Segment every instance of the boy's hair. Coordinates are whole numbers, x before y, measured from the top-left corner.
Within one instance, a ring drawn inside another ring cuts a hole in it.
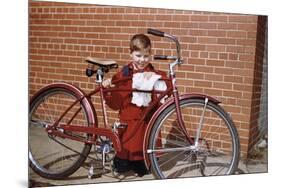
[[[148,36],[147,36],[143,34],[138,34],[134,35],[131,39],[130,44],[130,53],[132,53],[134,51],[146,51],[150,53],[151,51],[151,42]]]

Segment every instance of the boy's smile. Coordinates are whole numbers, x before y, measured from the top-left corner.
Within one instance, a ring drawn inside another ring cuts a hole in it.
[[[150,53],[148,52],[137,51],[133,51],[131,54],[131,55],[133,62],[133,63],[137,69],[141,70],[145,68],[150,61]]]

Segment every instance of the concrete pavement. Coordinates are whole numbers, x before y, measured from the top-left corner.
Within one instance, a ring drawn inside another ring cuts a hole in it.
[[[97,163],[94,167],[95,176],[91,179],[88,178],[88,171],[90,164],[90,160],[86,160],[85,164],[77,171],[71,176],[64,180],[51,180],[45,179],[41,177],[36,174],[30,169],[30,175],[29,180],[30,187],[42,187],[58,185],[65,185],[86,184],[90,184],[110,182],[120,182],[133,181],[146,180],[150,180],[154,179],[153,175],[149,174],[142,177],[138,177],[132,172],[128,172],[124,174],[118,176],[118,175],[112,173],[109,166],[107,166],[103,173],[101,168],[101,164]],[[262,155],[254,156],[250,159],[246,160],[240,160],[240,161],[236,174],[240,174],[263,173],[268,173],[267,149],[263,151]]]

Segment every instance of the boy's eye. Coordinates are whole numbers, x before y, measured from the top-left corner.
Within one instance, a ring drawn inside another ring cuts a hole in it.
[[[135,55],[139,58],[141,58],[141,57],[145,58],[149,58],[149,55]]]

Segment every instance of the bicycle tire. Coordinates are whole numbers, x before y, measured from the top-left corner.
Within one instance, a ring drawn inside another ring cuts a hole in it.
[[[51,123],[48,121],[54,122],[69,105],[79,98],[71,89],[60,87],[53,87],[40,93],[30,102],[29,125],[29,165],[37,174],[44,178],[57,180],[66,178],[75,172],[85,161],[91,149],[92,145],[79,142],[68,139],[56,138],[51,138],[45,130],[44,126]],[[89,121],[89,116],[86,111],[86,107],[85,102],[82,101],[75,105],[69,113],[73,113],[77,110],[81,108],[75,117],[71,122],[77,122],[79,125],[90,126]],[[76,134],[68,132],[71,134],[89,139],[93,135],[87,134]],[[66,114],[60,123],[69,121],[71,115]]]
[[[240,143],[238,133],[232,120],[222,107],[210,101],[207,103],[202,130],[200,134],[199,145],[196,152],[196,150],[191,148],[191,144],[183,135],[181,130],[177,127],[175,108],[175,104],[168,106],[157,118],[151,131],[148,144],[149,158],[153,175],[158,179],[185,177],[210,176],[217,175],[225,175],[234,174],[239,162],[240,152]],[[199,121],[204,105],[204,99],[184,99],[180,101],[180,106],[186,130],[194,141],[196,137],[196,129],[198,125],[194,123]],[[175,148],[181,148],[183,147],[190,148],[185,150],[181,149],[175,151]],[[215,125],[211,125],[212,121],[214,121]]]

